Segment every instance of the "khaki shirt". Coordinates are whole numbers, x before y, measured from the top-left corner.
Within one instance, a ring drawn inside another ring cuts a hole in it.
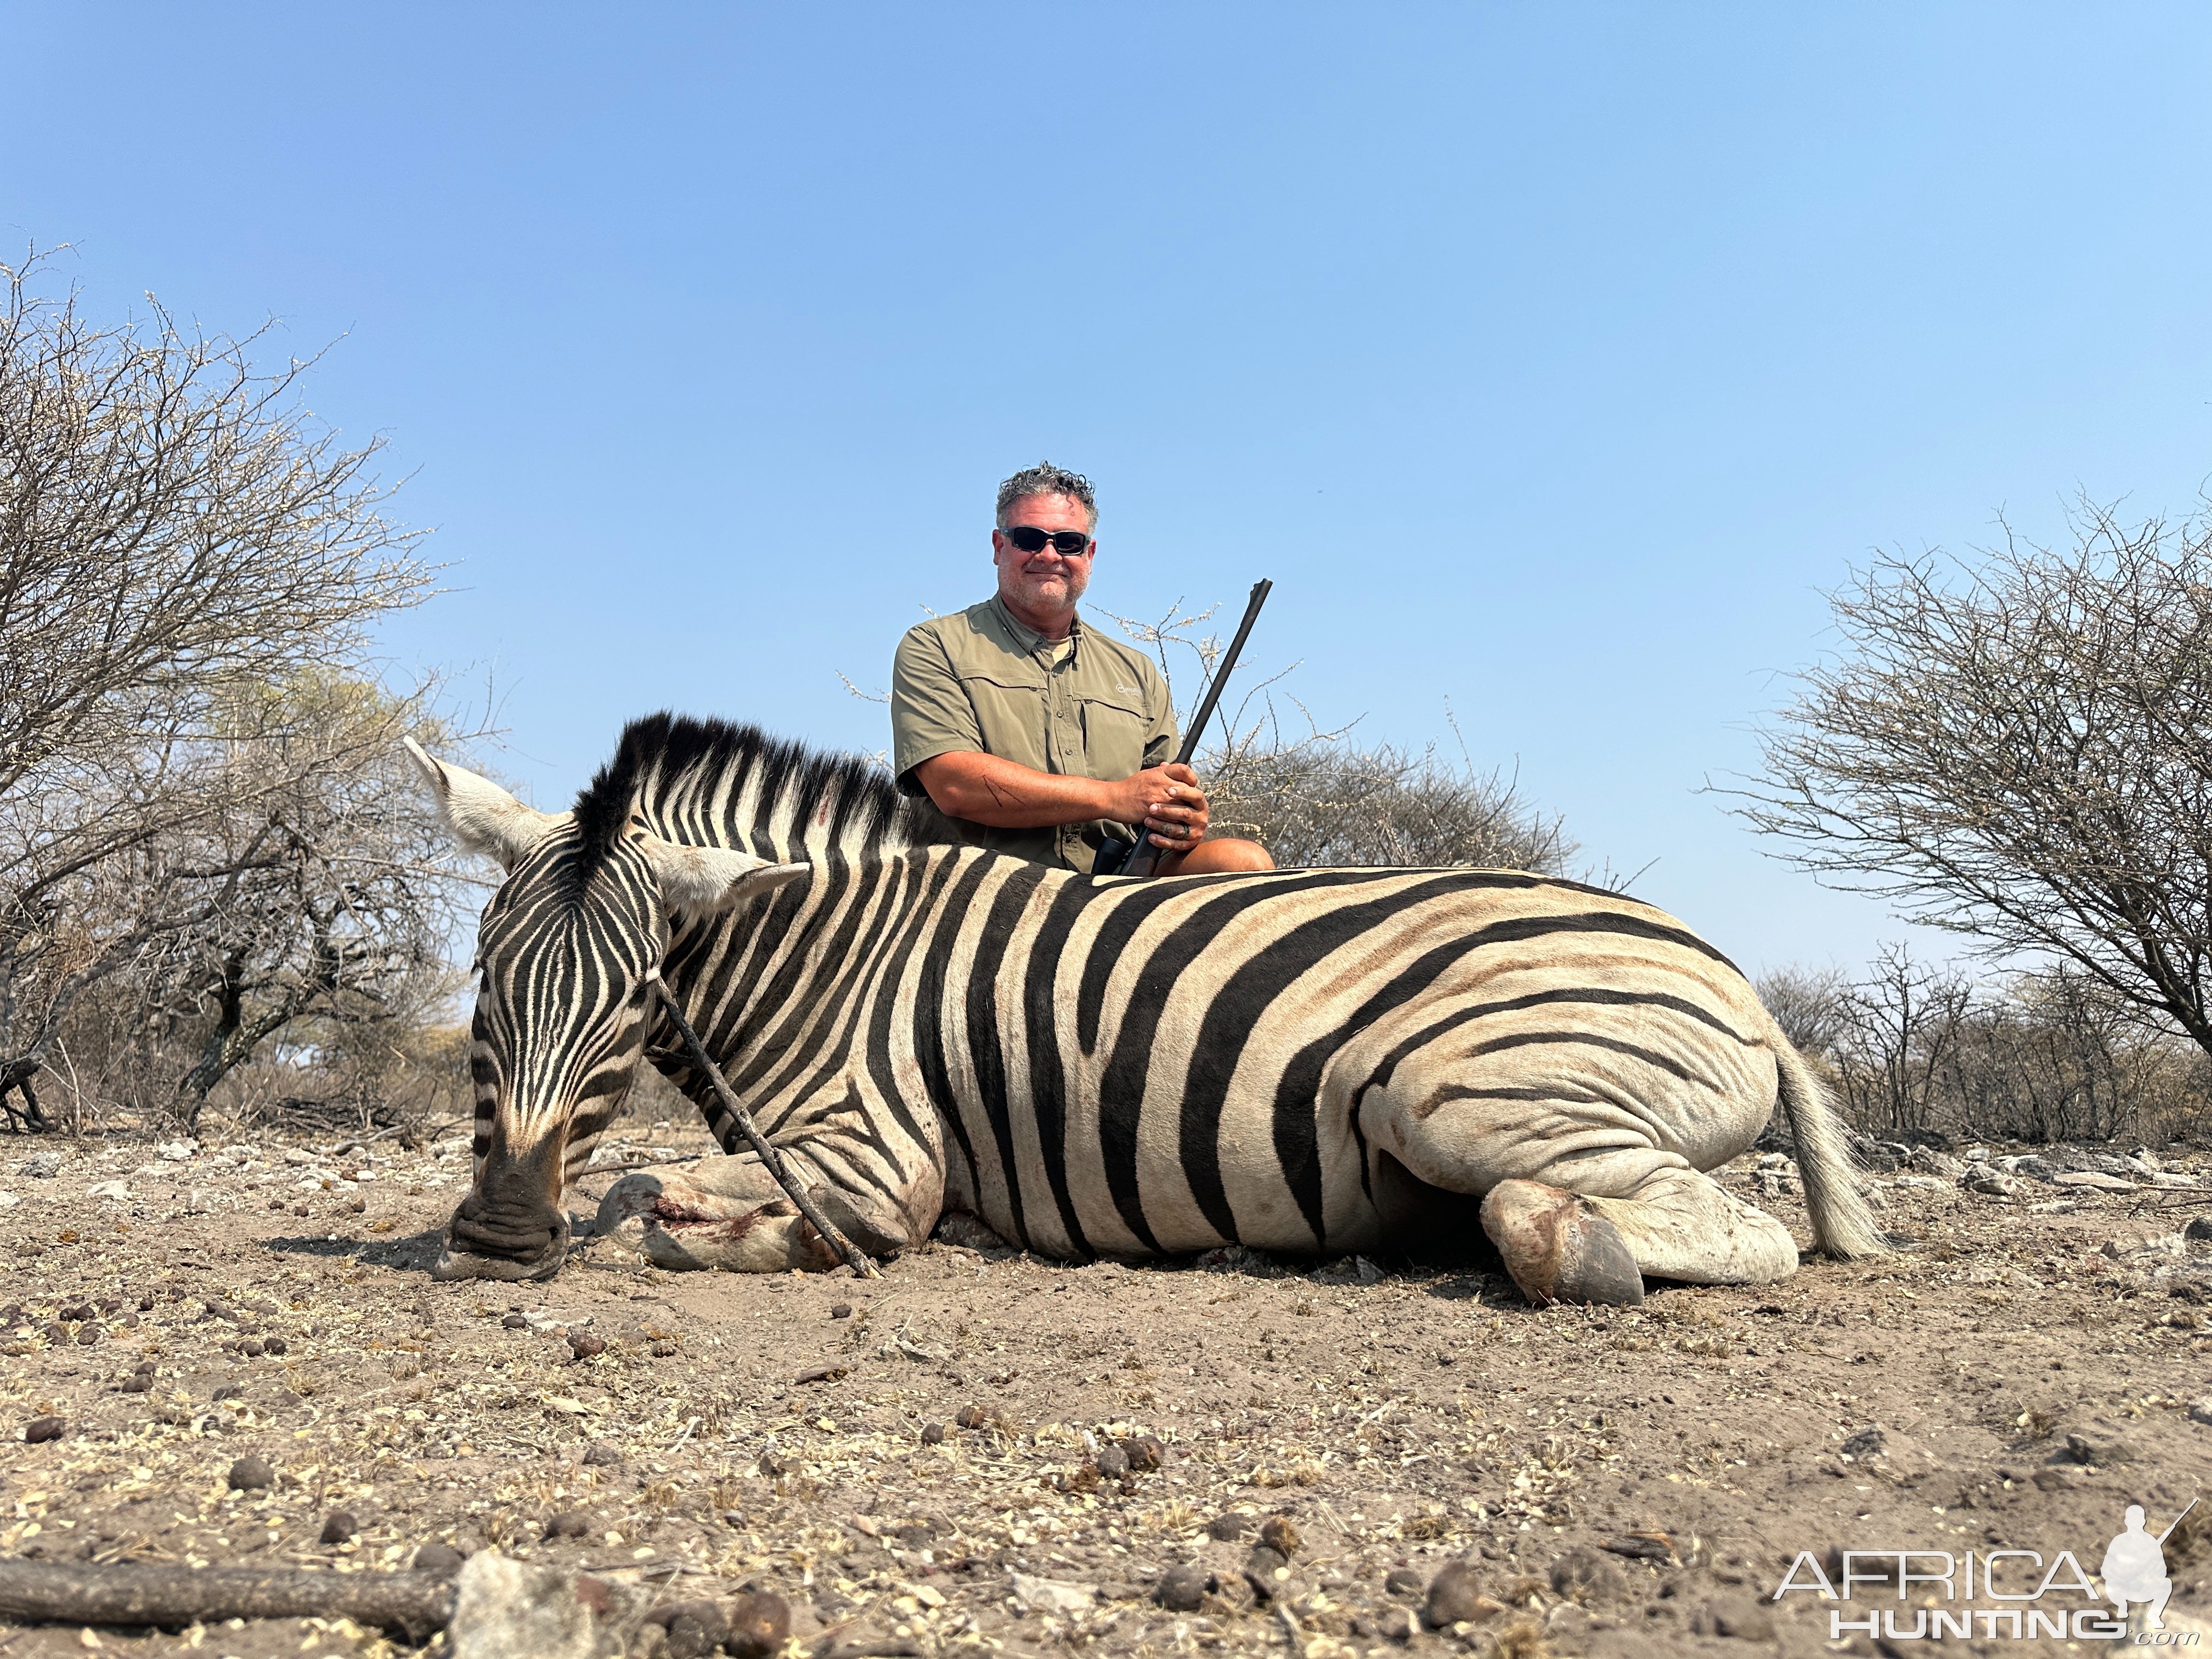
[[[927,799],[914,769],[942,753],[980,751],[1042,772],[1109,781],[1172,759],[1178,738],[1168,689],[1156,665],[1139,650],[1074,623],[1067,642],[1056,646],[1018,622],[996,595],[966,610],[917,624],[904,635],[896,654],[891,690],[894,765],[901,792]],[[1088,874],[1107,832],[1129,833],[1103,820],[1054,827],[1000,830],[931,811],[944,841],[973,844]]]

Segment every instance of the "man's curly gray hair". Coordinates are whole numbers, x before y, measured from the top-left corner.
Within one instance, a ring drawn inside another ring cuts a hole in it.
[[[1045,460],[1013,474],[1000,483],[997,491],[996,525],[1003,530],[1012,522],[1009,513],[1015,503],[1029,496],[1060,495],[1078,501],[1087,511],[1090,528],[1095,532],[1097,517],[1093,486],[1085,476],[1066,470]]]

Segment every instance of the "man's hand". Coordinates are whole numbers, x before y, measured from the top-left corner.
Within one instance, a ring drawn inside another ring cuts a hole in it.
[[[1178,763],[1146,769],[1116,784],[1117,807],[1111,815],[1116,821],[1133,826],[1141,824],[1154,846],[1169,854],[1188,851],[1204,839],[1209,823],[1210,805],[1192,769]]]
[[[1043,773],[979,751],[952,751],[919,763],[915,773],[934,803],[951,817],[1001,828],[1050,827],[1100,818],[1138,827],[1165,854],[1186,853],[1203,841],[1209,822],[1209,804],[1191,768],[1176,763],[1147,769],[1124,779],[1103,781]]]

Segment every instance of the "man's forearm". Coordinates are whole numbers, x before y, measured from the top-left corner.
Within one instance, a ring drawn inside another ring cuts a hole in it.
[[[915,775],[939,809],[951,817],[998,828],[1018,829],[1049,827],[1115,816],[1112,784],[1090,779],[1041,772],[981,751],[957,751],[935,757],[915,768]]]

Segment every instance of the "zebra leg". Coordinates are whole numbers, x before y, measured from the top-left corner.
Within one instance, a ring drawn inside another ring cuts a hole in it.
[[[768,1170],[754,1157],[708,1158],[686,1169],[636,1172],[618,1181],[601,1201],[596,1230],[646,1256],[653,1264],[672,1270],[712,1268],[741,1272],[823,1271],[841,1266],[841,1259],[801,1216]],[[904,1222],[879,1200],[872,1205],[827,1184],[816,1184],[807,1193],[830,1222],[872,1256],[890,1254],[912,1243]]]
[[[1789,1275],[1797,1264],[1796,1243],[1779,1222],[1729,1194],[1679,1154],[1654,1146],[1649,1127],[1629,1112],[1577,1089],[1539,1097],[1526,1085],[1482,1091],[1416,1077],[1407,1086],[1370,1095],[1361,1118],[1373,1147],[1397,1157],[1416,1179],[1446,1190],[1481,1195],[1480,1223],[1522,1293],[1540,1305],[1571,1302],[1632,1305],[1641,1301],[1645,1276],[1706,1284],[1765,1283]]]
[[[1796,1269],[1796,1242],[1777,1219],[1727,1192],[1710,1177],[1667,1154],[1655,1152],[1650,1174],[1625,1195],[1600,1197],[1546,1182],[1545,1175],[1571,1178],[1572,1170],[1545,1170],[1534,1179],[1510,1179],[1494,1187],[1483,1202],[1483,1221],[1517,1284],[1535,1301],[1640,1302],[1640,1283],[1632,1296],[1610,1293],[1625,1287],[1625,1273],[1689,1283],[1715,1285],[1764,1284],[1786,1277]]]

